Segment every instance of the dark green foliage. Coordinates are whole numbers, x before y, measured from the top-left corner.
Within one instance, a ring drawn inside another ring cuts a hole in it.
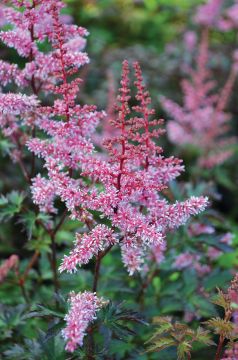
[[[189,358],[188,355],[190,356],[194,341],[206,345],[215,345],[211,338],[211,334],[206,330],[200,327],[195,330],[191,329],[187,324],[177,322],[173,323],[171,317],[155,317],[153,323],[159,326],[155,329],[154,334],[148,341],[149,344],[151,344],[147,350],[149,352],[159,352],[163,350],[174,346],[177,350],[177,355],[178,359],[184,359]]]
[[[12,191],[6,195],[1,195],[0,200],[0,221],[6,221],[10,219],[21,211],[23,201],[25,196],[20,192],[16,191]]]

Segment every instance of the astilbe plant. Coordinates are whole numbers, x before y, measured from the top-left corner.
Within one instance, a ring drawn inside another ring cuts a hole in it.
[[[18,54],[26,59],[25,67],[21,70],[15,65],[1,62],[1,79],[3,87],[14,81],[16,92],[1,93],[1,126],[5,135],[11,140],[14,147],[12,154],[13,160],[19,163],[27,181],[32,184],[33,201],[38,205],[41,212],[49,214],[58,213],[54,201],[58,196],[64,203],[71,217],[85,224],[82,234],[77,233],[74,248],[62,261],[59,271],[76,272],[77,268],[95,258],[96,262],[92,292],[70,293],[70,309],[66,319],[67,325],[63,332],[67,343],[66,347],[70,352],[82,345],[89,323],[95,319],[96,313],[104,303],[97,295],[100,266],[103,257],[116,245],[121,248],[123,262],[131,275],[135,272],[142,270],[149,253],[154,253],[160,259],[166,245],[166,233],[185,223],[190,217],[204,210],[208,202],[207,197],[192,197],[183,202],[169,203],[164,192],[169,187],[169,182],[177,177],[183,170],[182,161],[173,157],[167,158],[163,156],[163,149],[157,144],[159,136],[165,132],[161,128],[162,120],[153,119],[155,112],[150,105],[151,99],[144,85],[139,64],[134,62],[136,96],[131,98],[128,61],[123,62],[122,78],[114,116],[111,120],[111,125],[117,129],[115,136],[101,144],[108,156],[103,157],[95,151],[91,138],[97,124],[105,114],[92,105],[79,105],[77,97],[81,80],[78,76],[78,69],[89,61],[86,53],[81,51],[87,31],[77,26],[63,24],[60,13],[63,6],[61,1],[53,0],[11,1],[15,8],[6,6],[3,11],[7,23],[11,23],[14,28],[0,33],[1,40],[7,45],[17,50]],[[26,168],[23,161],[25,143],[32,153],[44,159],[44,167],[47,171],[47,178],[40,175],[33,177],[35,172],[35,159],[33,155],[31,172]],[[54,277],[57,291],[56,256],[55,235],[67,215],[65,211],[60,221],[54,228],[38,219],[38,223],[50,235],[52,242]],[[52,49],[45,52],[40,51],[39,44],[47,41]],[[24,274],[23,280],[39,255],[37,250]],[[32,94],[27,94],[30,86]],[[53,99],[51,104],[49,98]]]
[[[77,148],[77,159],[74,158],[75,145],[68,142],[71,126],[73,118],[69,117],[68,122],[52,120],[45,121],[45,128],[52,127],[48,133],[52,136],[47,140],[29,140],[28,145],[31,150],[45,159],[49,179],[57,195],[63,200],[73,217],[85,223],[89,230],[83,234],[76,234],[75,248],[64,258],[59,271],[76,271],[77,267],[87,263],[91,258],[96,257],[96,261],[93,291],[97,290],[99,271],[101,260],[116,243],[121,247],[123,261],[131,274],[141,269],[148,251],[152,251],[158,247],[164,248],[165,235],[167,231],[171,230],[186,222],[189,217],[196,214],[205,208],[207,204],[207,199],[193,197],[182,203],[169,204],[165,197],[160,195],[161,191],[167,188],[168,182],[178,176],[183,169],[181,161],[172,157],[167,159],[162,156],[162,149],[153,141],[164,131],[160,129],[161,120],[150,120],[155,111],[148,107],[151,101],[148,93],[144,87],[140,68],[138,63],[134,63],[135,75],[136,97],[137,105],[130,107],[129,67],[128,62],[124,60],[123,67],[121,85],[119,92],[116,118],[112,120],[112,124],[119,130],[118,135],[105,141],[104,145],[110,156],[108,162],[95,155],[85,143],[81,149]],[[111,226],[99,223],[92,215],[92,211],[100,213],[100,218],[110,220]],[[75,127],[74,134],[79,133],[82,127],[80,123]],[[91,179],[91,183],[86,185],[82,180],[86,177]],[[67,157],[61,155],[63,146],[67,149]],[[59,127],[64,128],[65,131],[58,132]],[[96,183],[101,183],[104,187],[98,187]]]
[[[180,146],[185,146],[189,144],[197,147],[200,153],[198,161],[199,166],[207,168],[211,168],[222,163],[233,155],[232,143],[233,145],[235,140],[230,134],[230,115],[226,110],[237,75],[237,53],[235,50],[231,64],[231,68],[226,80],[225,84],[220,87],[213,79],[213,74],[209,66],[210,57],[209,42],[210,30],[217,26],[217,18],[222,17],[221,12],[221,6],[224,1],[211,1],[198,9],[195,19],[203,28],[199,47],[196,56],[195,67],[188,68],[189,78],[182,80],[183,105],[180,105],[169,99],[165,98],[160,99],[164,109],[172,119],[168,121],[167,128],[169,137],[172,142]]]

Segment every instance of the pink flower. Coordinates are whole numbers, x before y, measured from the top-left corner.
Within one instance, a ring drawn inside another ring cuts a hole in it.
[[[193,254],[188,252],[186,252],[177,256],[174,264],[173,267],[180,270],[188,267],[192,267],[193,263],[199,259],[198,255]]]
[[[213,261],[214,260],[215,260],[220,256],[222,255],[222,251],[219,250],[215,248],[210,246],[208,249],[207,254],[209,259]]]
[[[198,261],[194,263],[194,268],[199,276],[202,277],[205,275],[210,273],[211,271],[211,267],[209,265],[203,264],[202,264]]]
[[[6,32],[3,32],[5,31],[0,32],[0,38],[7,46],[11,48],[15,48],[18,52],[20,56],[27,57],[29,56],[32,48],[32,42],[30,36],[28,32],[23,30],[20,32],[14,30],[10,30]]]
[[[233,26],[238,26],[238,3],[235,4],[229,8],[228,9],[226,12],[226,14],[229,20],[231,20],[233,24]]]
[[[166,250],[166,242],[161,242],[161,243],[154,245],[151,247],[152,257],[154,258],[158,265],[160,265],[162,261],[163,261],[165,256],[164,254]]]
[[[2,283],[11,269],[15,269],[15,271],[17,267],[19,262],[19,258],[18,256],[14,254],[15,255],[11,255],[8,259],[4,261],[0,267],[0,283]]]
[[[138,243],[138,246],[135,245],[131,246],[127,246],[127,244],[125,244],[121,246],[122,258],[122,260],[127,269],[129,273],[129,275],[133,275],[136,271],[140,271],[143,269],[144,261],[144,254],[143,249]]]
[[[4,61],[0,60],[0,81],[3,86],[5,86],[9,83],[15,81],[17,84],[18,82],[18,77],[20,73],[20,70],[19,70],[17,65],[13,64],[10,64]]]
[[[5,114],[12,114],[17,115],[35,110],[39,103],[37,99],[34,95],[28,96],[24,94],[12,94],[14,93],[2,94],[0,92],[0,113]]]
[[[224,2],[224,0],[208,0],[206,4],[199,6],[197,12],[195,16],[195,21],[201,25],[210,26],[214,26],[218,22],[221,10],[221,8]]]
[[[220,242],[222,243],[226,243],[224,244],[231,245],[232,243],[232,239],[233,241],[234,235],[231,233],[229,232],[225,234],[221,237]]]
[[[236,342],[235,341],[232,345],[232,347],[225,350],[223,357],[222,356],[221,360],[236,360],[238,357],[238,343]]]
[[[173,101],[166,98],[161,98],[161,102],[164,109],[171,117],[167,124],[168,135],[171,141],[179,146],[194,145],[199,151],[200,155],[198,159],[198,165],[207,168],[211,168],[217,165],[221,164],[233,155],[234,151],[231,147],[235,141],[234,137],[228,137],[230,115],[224,111],[228,103],[233,86],[237,76],[237,62],[235,58],[225,85],[218,92],[217,85],[212,79],[212,74],[208,67],[209,53],[208,44],[209,46],[209,35],[208,30],[206,27],[203,31],[196,59],[196,67],[189,71],[190,78],[182,80],[183,100],[183,104],[179,105]],[[210,14],[214,15],[213,9]],[[220,2],[215,1],[216,5]],[[211,1],[209,4],[215,2]]]
[[[190,224],[188,230],[188,234],[191,236],[198,236],[202,234],[212,234],[216,231],[215,230],[213,226],[206,225],[201,223],[193,222],[195,223]]]
[[[184,45],[185,43],[186,50],[190,52],[193,51],[196,45],[197,41],[197,36],[195,32],[193,31],[186,31],[184,35]]]
[[[53,204],[55,197],[55,190],[53,185],[52,182],[44,178],[42,178],[39,174],[34,178],[32,180],[32,187],[31,185],[32,192],[33,202],[38,205],[41,212],[52,213],[57,213],[57,209],[55,208]]]
[[[238,292],[236,288],[236,290],[234,289],[229,288],[228,291],[229,297],[232,303],[234,303],[237,307],[238,305]]]
[[[83,340],[86,334],[86,331],[90,323],[96,319],[96,314],[97,312],[103,304],[102,299],[97,298],[97,297],[94,293],[86,292],[76,294],[73,292],[70,293],[69,304],[70,302],[70,308],[68,313],[65,318],[67,324],[65,329],[62,330],[63,335],[67,342],[66,349],[67,351],[72,352],[79,346],[83,346]]]
[[[59,270],[62,271],[66,270],[70,272],[76,271],[76,266],[88,263],[91,258],[96,255],[101,251],[105,249],[109,246],[115,244],[117,241],[115,236],[112,230],[104,225],[97,225],[91,232],[82,236],[81,234],[76,234],[76,238],[75,247],[68,256],[65,256]]]

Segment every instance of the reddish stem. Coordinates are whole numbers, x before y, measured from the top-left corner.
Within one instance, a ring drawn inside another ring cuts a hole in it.
[[[219,343],[217,349],[215,357],[215,360],[220,360],[222,353],[222,349],[224,341],[224,336],[221,335],[219,339]]]

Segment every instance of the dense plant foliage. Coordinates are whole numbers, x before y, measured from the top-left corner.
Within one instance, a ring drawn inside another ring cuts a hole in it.
[[[75,24],[62,0],[4,0],[0,5],[0,35],[2,57],[0,61],[0,145],[2,169],[0,207],[2,261],[0,267],[0,348],[3,359],[211,359],[236,359],[238,288],[237,264],[237,210],[235,205],[237,173],[234,168],[237,153],[235,92],[238,67],[238,58],[235,41],[238,15],[238,4],[234,1],[210,0],[196,7],[198,0],[187,5],[185,1],[168,4],[162,1],[125,2],[117,18],[114,13],[121,1],[105,4],[83,3],[78,17],[85,25],[93,17],[107,21],[112,10],[111,20],[118,23],[106,45],[93,50],[93,29],[88,49],[95,57],[91,64],[85,49],[88,30]],[[117,31],[129,20],[123,14],[134,8],[138,26],[131,39],[118,42],[118,49],[114,45]],[[181,43],[174,42],[174,34],[163,30],[164,38],[156,45],[153,31],[165,24],[170,29],[167,7],[174,12]],[[141,28],[152,18],[153,24],[145,37]],[[142,39],[140,46],[133,46],[136,35]],[[76,9],[81,2],[73,2],[70,9]],[[95,22],[95,27],[102,29],[101,22]]]

